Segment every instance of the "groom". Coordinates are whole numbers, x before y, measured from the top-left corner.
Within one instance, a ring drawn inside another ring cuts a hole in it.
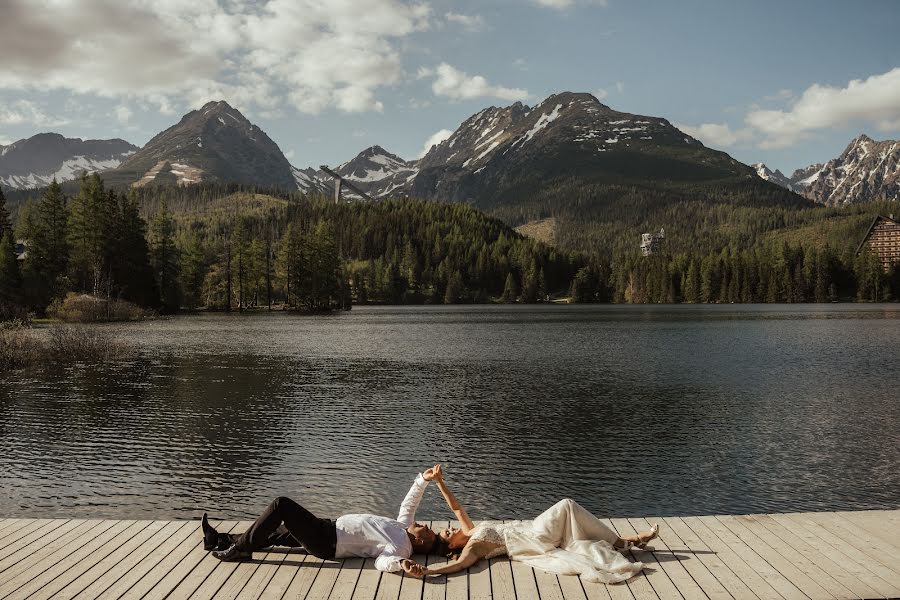
[[[428,483],[434,479],[434,467],[418,475],[402,503],[397,519],[368,514],[352,514],[341,516],[335,521],[319,518],[286,496],[276,498],[245,533],[237,535],[219,533],[208,523],[207,514],[203,516],[204,549],[213,550],[212,555],[224,561],[234,561],[252,558],[252,552],[270,546],[303,547],[311,554],[323,559],[351,557],[375,557],[375,568],[381,571],[392,572],[402,570],[411,575],[421,577],[423,568],[408,558],[414,553],[427,553],[437,551],[442,541],[429,527],[415,522],[415,513]]]

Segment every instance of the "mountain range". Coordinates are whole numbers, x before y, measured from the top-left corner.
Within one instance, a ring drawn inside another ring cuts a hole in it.
[[[0,145],[0,185],[13,189],[34,188],[46,186],[55,178],[59,181],[74,179],[83,171],[100,171],[115,168],[140,148],[120,139],[102,140],[84,140],[77,138],[67,138],[57,133],[41,133],[29,138],[20,140],[6,146]]]
[[[505,107],[489,107],[467,118],[452,134],[417,160],[407,161],[377,145],[366,149],[350,160],[331,169],[372,197],[408,196],[473,204],[488,211],[532,203],[531,217],[550,217],[565,203],[583,205],[616,188],[674,192],[697,188],[743,199],[750,188],[761,203],[794,204],[804,202],[795,193],[817,203],[830,205],[897,198],[900,187],[900,142],[876,142],[864,135],[856,138],[838,158],[797,171],[788,177],[761,164],[746,166],[725,153],[707,147],[662,118],[621,112],[606,106],[590,94],[565,92],[552,95],[532,108],[519,102]],[[114,185],[189,184],[204,181],[230,182],[308,192],[331,193],[332,177],[319,168],[293,166],[267,134],[224,101],[206,103],[139,148],[121,140],[79,140],[47,132],[0,148],[0,186],[17,189],[45,186],[54,177],[61,181],[75,178],[83,171],[103,171],[105,180]],[[566,188],[565,198],[534,200],[551,190]],[[344,191],[349,200],[356,195],[350,190]]]
[[[789,178],[777,170],[771,171],[763,162],[753,165],[759,177],[797,193],[817,203],[832,206],[883,200],[900,200],[900,142],[892,140],[876,141],[863,134],[854,139],[839,156],[824,163],[815,164],[795,171]]]

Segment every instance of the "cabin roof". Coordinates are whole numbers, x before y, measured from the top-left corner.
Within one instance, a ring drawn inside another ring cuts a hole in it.
[[[870,236],[873,230],[880,220],[888,221],[894,224],[900,225],[900,223],[891,217],[887,217],[882,215],[876,215],[866,232],[857,248],[856,255],[859,255],[864,245]]]

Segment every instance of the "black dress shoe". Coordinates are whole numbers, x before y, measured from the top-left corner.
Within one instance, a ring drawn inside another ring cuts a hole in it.
[[[248,559],[252,559],[252,552],[239,549],[236,544],[233,544],[225,550],[217,550],[212,552],[212,555],[216,558],[225,562],[234,562]]]
[[[201,526],[204,538],[204,550],[209,551],[216,549],[219,545],[220,537],[217,531],[209,524],[208,515],[204,512],[201,522]]]

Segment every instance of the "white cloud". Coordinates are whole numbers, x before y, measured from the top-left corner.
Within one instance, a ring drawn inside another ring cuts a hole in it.
[[[285,152],[284,151],[284,155],[289,161],[293,159],[295,155],[295,150],[292,149]]]
[[[128,124],[133,113],[128,107],[124,105],[116,106],[115,113],[118,120],[121,124]]]
[[[430,150],[432,146],[439,144],[450,137],[454,132],[448,129],[441,129],[429,137],[426,141],[418,158],[422,157]]]
[[[728,123],[706,123],[698,125],[678,124],[678,128],[714,147],[726,147],[738,144],[751,144],[760,149],[771,149],[791,147],[808,138],[816,131],[832,129],[854,125],[870,124],[884,132],[900,130],[900,66],[885,73],[850,81],[843,87],[814,84],[798,96],[786,88],[762,99],[767,102],[787,102],[789,106],[783,109],[764,109],[755,104],[746,109],[743,126],[734,130]],[[725,112],[737,112],[737,107],[729,107]]]
[[[704,143],[707,146],[714,148],[729,147],[741,142],[748,141],[752,136],[752,132],[747,129],[734,130],[727,124],[706,123],[696,126],[678,123],[674,125],[682,131]]]
[[[864,80],[852,80],[843,88],[815,84],[806,89],[787,110],[752,110],[746,115],[745,122],[765,137],[759,147],[766,148],[790,147],[816,130],[834,128],[858,122],[874,123],[882,131],[894,130],[900,123],[900,66],[885,73],[871,76]]]
[[[608,0],[584,0],[583,2],[579,2],[576,0],[535,0],[536,4],[544,7],[561,10],[570,8],[577,3],[590,4],[597,5],[605,7],[608,6]]]
[[[23,99],[11,103],[5,106],[0,106],[0,124],[7,125],[17,125],[26,124],[41,127],[55,127],[67,124],[69,121],[65,119],[53,117],[47,114],[43,109],[33,102]]]
[[[517,58],[512,62],[513,67],[519,70],[523,71],[528,70],[529,66],[528,62],[523,58]]]
[[[11,139],[4,136],[0,136],[0,146],[6,146],[12,144],[14,140],[11,140]]]
[[[486,23],[484,17],[480,15],[467,15],[450,11],[445,14],[445,19],[449,22],[457,25],[469,32],[478,32],[483,31],[486,27]]]
[[[619,94],[624,93],[625,87],[625,86],[624,82],[618,81],[615,84],[616,89]]]
[[[442,63],[432,72],[435,78],[432,84],[432,90],[436,95],[448,97],[455,99],[469,99],[483,97],[492,97],[507,100],[526,100],[529,95],[526,90],[518,88],[509,88],[490,84],[483,76],[477,75],[471,76],[460,70],[446,63]],[[425,76],[429,74],[427,69],[420,69],[420,75]]]
[[[598,100],[602,100],[608,96],[608,92],[607,90],[602,88],[597,88],[599,89],[595,90],[594,95]]]
[[[261,5],[243,1],[195,0],[189,3],[178,0],[53,0],[52,8],[29,0],[4,0],[0,31],[0,90],[62,90],[103,97],[124,98],[149,105],[169,115],[185,105],[197,106],[212,98],[223,98],[243,109],[254,107],[270,111],[287,102],[299,111],[314,113],[331,107],[348,112],[382,109],[376,91],[398,81],[402,72],[399,41],[413,33],[429,28],[430,6],[411,0],[369,0],[362,11],[354,0],[271,0]]]

